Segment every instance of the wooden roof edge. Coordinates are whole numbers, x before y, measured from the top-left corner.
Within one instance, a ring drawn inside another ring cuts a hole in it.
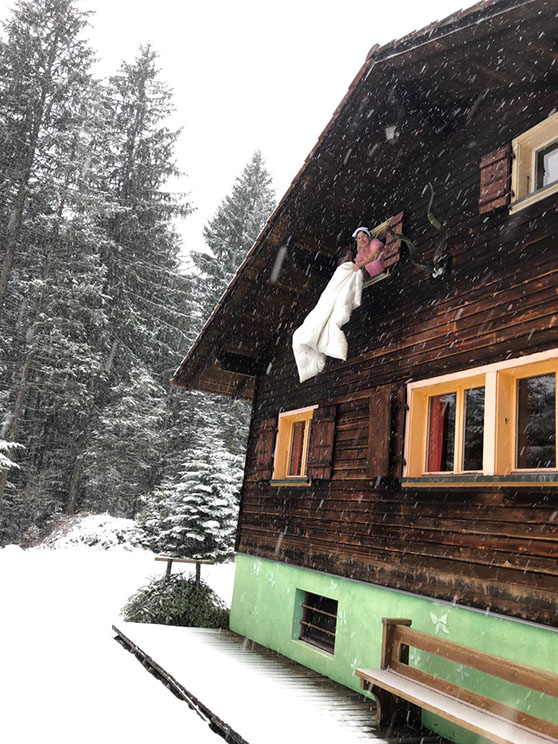
[[[370,52],[326,126],[265,225],[191,347],[170,381],[171,385],[182,387],[189,389],[194,378],[199,377],[198,370],[204,365],[203,357],[195,361],[195,356],[205,340],[209,330],[230,300],[237,286],[257,255],[277,222],[283,213],[293,192],[304,176],[319,150],[361,81],[365,80],[374,67],[422,46],[425,46],[462,30],[479,21],[487,21],[516,9],[537,3],[547,5],[549,0],[483,0],[478,3],[398,39],[381,46],[375,45]]]
[[[509,12],[538,2],[544,5],[548,5],[548,0],[483,0],[468,8],[458,11],[421,29],[414,31],[399,39],[395,39],[382,46],[373,47],[368,56],[374,58],[377,64],[392,59],[433,42],[439,42],[441,38],[445,38],[466,28],[480,20],[485,22]]]

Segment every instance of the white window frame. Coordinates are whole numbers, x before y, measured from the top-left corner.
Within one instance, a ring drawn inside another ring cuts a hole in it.
[[[554,142],[558,142],[558,112],[557,112],[535,126],[520,135],[512,141],[513,157],[511,179],[512,199],[510,207],[511,213],[521,210],[540,200],[558,192],[558,181],[540,189],[536,190],[536,178],[537,154]]]

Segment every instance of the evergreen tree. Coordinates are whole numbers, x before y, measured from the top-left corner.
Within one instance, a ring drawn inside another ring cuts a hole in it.
[[[75,0],[19,0],[11,20],[6,24],[7,42],[0,45],[0,134],[2,142],[0,164],[3,177],[0,190],[2,217],[1,231],[3,247],[2,264],[0,270],[0,308],[4,302],[8,285],[21,236],[27,202],[56,169],[56,152],[57,136],[79,104],[81,94],[88,84],[92,54],[80,35],[87,22],[87,14],[77,9]]]
[[[112,110],[109,129],[111,146],[108,150],[106,189],[116,205],[114,214],[104,226],[111,240],[103,254],[106,276],[104,294],[108,299],[108,351],[105,363],[107,385],[101,390],[96,403],[98,418],[90,427],[92,432],[83,454],[84,504],[88,508],[107,509],[115,515],[130,516],[135,514],[138,505],[154,485],[158,472],[157,468],[166,447],[168,380],[176,364],[176,351],[185,339],[183,328],[187,323],[183,310],[188,294],[187,282],[178,272],[179,240],[172,221],[188,214],[191,208],[181,196],[175,196],[166,190],[167,179],[177,174],[172,155],[179,132],[169,130],[166,123],[173,110],[171,92],[159,79],[155,52],[149,47],[143,47],[133,64],[123,64],[121,72],[110,80],[109,93]]]
[[[160,381],[166,383],[184,320],[178,308],[186,291],[185,282],[178,272],[179,239],[173,225],[175,219],[190,214],[191,208],[182,195],[175,195],[167,190],[167,181],[178,174],[173,155],[179,132],[168,130],[167,121],[173,112],[172,93],[160,79],[156,64],[157,54],[148,46],[142,48],[133,64],[123,64],[120,73],[111,79],[109,90],[113,108],[110,135],[111,147],[108,153],[106,187],[117,205],[114,216],[106,227],[113,243],[104,260],[108,270],[105,292],[109,298],[110,335],[114,345],[112,356],[115,372],[127,373],[131,366],[139,363],[158,370]]]
[[[194,252],[192,256],[194,262],[201,272],[200,280],[203,286],[200,292],[202,297],[203,321],[207,319],[252,246],[275,206],[275,197],[271,184],[271,177],[266,167],[262,154],[257,150],[234,183],[231,193],[227,195],[212,218],[204,228],[204,238],[210,253]]]
[[[241,485],[249,420],[249,408],[245,403],[208,395],[178,392],[171,399],[171,419],[167,454],[162,485],[151,493],[144,508],[143,518],[154,539],[156,548],[179,555],[222,558],[232,553],[234,529],[238,508],[238,493]],[[188,316],[199,324],[190,330],[192,341],[249,251],[273,209],[274,201],[270,177],[260,153],[256,152],[235,182],[231,194],[225,198],[203,231],[209,252],[195,252],[192,257],[200,273],[191,281]]]
[[[231,555],[238,508],[239,468],[227,452],[215,426],[207,426],[195,445],[191,447],[176,479],[165,479],[151,496],[144,512],[144,526],[153,536],[153,547],[162,552],[183,557],[223,560]]]
[[[131,518],[136,516],[142,495],[154,486],[162,451],[161,435],[166,415],[164,391],[144,369],[131,370],[130,379],[123,380],[111,389],[112,398],[105,405],[91,434],[88,449],[85,455],[84,478],[85,492],[81,502],[82,507],[95,512],[107,511],[111,514]]]
[[[60,283],[61,271],[67,275],[66,286],[74,286],[82,278],[72,265],[72,260],[84,265],[97,249],[97,241],[91,238],[88,225],[79,227],[84,205],[79,191],[85,144],[90,140],[94,119],[90,104],[94,87],[90,69],[94,55],[81,37],[88,15],[78,10],[73,0],[19,2],[12,19],[7,25],[7,42],[0,47],[0,130],[5,146],[0,155],[3,197],[3,222],[0,226],[4,249],[0,282],[0,298],[9,290],[0,326],[5,364],[10,372],[6,378],[7,388],[3,393],[9,413],[3,423],[4,436],[26,442],[25,455],[19,485],[31,474],[30,466],[40,466],[43,461],[42,445],[51,442],[52,427],[47,425],[49,407],[61,415],[60,396],[67,400],[71,398],[71,383],[77,379],[76,369],[91,369],[91,353],[79,359],[76,366],[70,351],[69,328],[83,325],[76,317],[90,312],[81,298],[71,307],[59,300],[58,334],[56,319],[51,317],[54,294],[64,292]],[[77,332],[83,352],[96,340],[86,331],[82,326]],[[0,503],[6,486],[8,474],[4,472],[0,479]],[[90,274],[96,278],[100,271],[98,266],[90,266]],[[74,410],[80,410],[80,400],[74,400]],[[91,313],[101,303],[91,303]],[[70,422],[66,420],[60,430],[67,429]],[[88,244],[90,254],[83,254]]]

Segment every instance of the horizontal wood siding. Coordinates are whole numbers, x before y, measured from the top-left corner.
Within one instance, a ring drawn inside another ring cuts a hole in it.
[[[553,625],[558,618],[558,488],[455,488],[402,490],[398,482],[402,467],[405,385],[410,381],[558,347],[558,199],[556,195],[511,216],[506,209],[479,215],[480,160],[546,116],[558,95],[532,95],[530,107],[518,96],[516,110],[493,99],[453,133],[413,153],[412,171],[425,177],[409,177],[411,162],[395,159],[389,183],[375,182],[372,168],[367,192],[377,201],[378,214],[405,211],[405,230],[420,248],[422,260],[431,260],[437,236],[428,222],[422,188],[427,180],[433,181],[437,195],[433,211],[447,228],[451,267],[448,278],[435,282],[411,264],[405,251],[392,276],[364,290],[362,305],[346,327],[350,355],[347,362],[329,360],[323,374],[299,385],[290,344],[291,335],[318,297],[303,297],[286,318],[266,358],[268,372],[256,381],[253,427],[280,411],[311,405],[337,405],[332,477],[305,488],[276,488],[256,482],[254,436],[249,449],[237,548],[244,552]],[[342,171],[334,193],[337,200],[312,213],[312,220],[337,210],[348,213],[363,184],[352,187]],[[389,453],[378,451],[373,436],[384,440],[389,426]],[[371,145],[364,136],[356,147],[356,156]],[[385,423],[378,408],[387,405]]]

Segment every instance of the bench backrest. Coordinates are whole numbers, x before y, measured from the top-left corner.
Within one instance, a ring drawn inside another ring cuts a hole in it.
[[[382,668],[389,668],[401,674],[461,700],[521,724],[537,732],[558,738],[558,725],[544,720],[447,681],[409,665],[409,647],[415,648],[495,677],[544,694],[558,697],[558,677],[552,673],[485,652],[481,651],[423,632],[411,629],[411,619],[397,618],[383,618]]]

